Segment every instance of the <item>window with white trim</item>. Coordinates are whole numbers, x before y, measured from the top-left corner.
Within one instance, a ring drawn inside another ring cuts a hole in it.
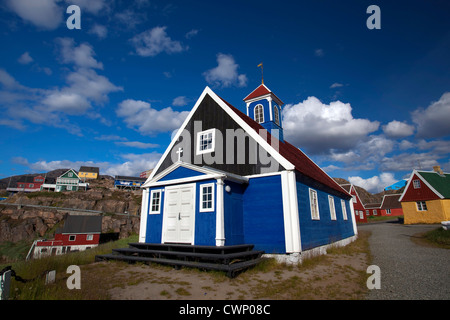
[[[150,194],[150,205],[149,214],[158,214],[160,213],[161,203],[161,190],[152,190]]]
[[[419,211],[427,211],[427,206],[425,201],[418,201],[419,202],[416,202],[418,212]]]
[[[421,188],[420,180],[413,180],[413,185],[414,189],[418,189]]]
[[[348,219],[347,214],[345,202],[344,200],[341,200],[341,205],[343,217],[344,220],[347,220]]]
[[[312,189],[309,189],[310,204],[311,212],[311,218],[314,220],[320,220],[319,209],[317,193],[317,191]]]
[[[279,111],[277,106],[275,104],[273,107],[273,112],[274,120],[275,124],[280,125],[279,115]]]
[[[263,123],[264,121],[264,110],[263,105],[259,104],[254,108],[254,118],[257,123]]]
[[[75,241],[76,237],[76,235],[69,235],[69,241]]]
[[[88,241],[92,241],[93,239],[93,235],[92,234],[88,234],[87,236],[86,234],[86,240]]]
[[[214,211],[214,183],[210,183],[208,184],[204,184],[200,185],[200,212],[210,212]]]
[[[328,197],[330,212],[331,220],[336,220],[336,212],[335,207],[334,200],[333,196],[329,195]]]
[[[214,152],[215,146],[215,129],[211,129],[197,133],[197,155],[207,153]]]

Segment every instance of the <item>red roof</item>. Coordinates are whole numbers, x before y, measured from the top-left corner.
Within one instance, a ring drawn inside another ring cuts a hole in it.
[[[306,176],[311,178],[332,189],[348,196],[352,196],[347,192],[308,157],[300,150],[286,141],[283,142],[279,141],[279,148],[278,152],[286,159],[295,166],[296,170]],[[221,98],[232,110],[234,112],[252,128],[259,134],[259,130],[264,128],[259,124],[236,108],[223,99]],[[272,135],[268,132],[266,141],[271,144]]]
[[[280,102],[282,102],[272,91],[263,84],[262,84],[259,86],[246,97],[243,99],[244,101],[248,100],[262,96],[269,94],[271,94],[277,98]]]

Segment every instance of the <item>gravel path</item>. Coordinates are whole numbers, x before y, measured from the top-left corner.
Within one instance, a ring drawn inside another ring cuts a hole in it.
[[[388,222],[374,224],[358,225],[359,230],[368,230],[372,232],[369,242],[373,259],[372,263],[380,267],[381,275],[381,288],[371,290],[366,298],[370,300],[404,300],[417,299],[450,300],[450,250],[420,245],[412,240],[419,234],[431,230],[436,229],[439,225],[406,225]]]

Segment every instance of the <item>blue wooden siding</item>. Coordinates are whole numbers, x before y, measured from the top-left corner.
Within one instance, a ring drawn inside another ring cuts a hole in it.
[[[196,201],[195,224],[194,245],[208,245],[213,246],[215,245],[216,227],[216,220],[217,198],[217,189],[216,180],[204,180],[196,183]],[[209,183],[213,183],[214,187],[214,211],[208,212],[200,212],[200,206],[201,202],[200,195],[200,190],[201,186]]]
[[[243,195],[246,185],[243,185],[227,181],[225,181],[225,186],[230,186],[230,192],[224,191],[224,214],[225,236],[225,245],[230,245],[245,244],[244,239],[244,231],[243,208]]]
[[[145,242],[150,243],[161,243],[162,235],[162,222],[165,197],[164,187],[157,187],[151,188],[149,190],[148,211],[151,207],[151,190],[161,190],[160,213],[158,214],[148,214],[149,211],[140,213],[143,214],[147,214],[147,220],[146,237]]]
[[[282,198],[281,175],[256,178],[251,178],[243,196],[244,226],[244,237],[245,243],[254,244],[256,249],[263,250],[267,253],[285,253],[285,237]]]
[[[339,197],[338,195],[329,193],[318,185],[308,185],[302,182],[297,179],[297,198],[299,209],[300,232],[301,236],[302,250],[306,250],[327,244],[350,237],[354,235],[352,220],[353,218],[350,209],[348,199]],[[310,188],[317,192],[320,220],[312,220],[311,213],[309,193]],[[333,196],[336,214],[336,220],[332,220],[328,198],[329,195]],[[341,199],[345,200],[345,205],[348,219],[344,221],[341,203]]]
[[[178,167],[178,168],[168,174],[162,178],[157,181],[166,181],[184,178],[198,176],[204,175],[205,174],[194,170],[183,167]]]

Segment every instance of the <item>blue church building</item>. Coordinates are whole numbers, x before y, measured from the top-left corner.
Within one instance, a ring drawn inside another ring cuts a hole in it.
[[[253,244],[256,249],[292,261],[308,252],[321,251],[331,244],[344,245],[354,240],[357,234],[351,196],[299,149],[284,140],[281,114],[283,103],[266,85],[261,84],[245,98],[246,114],[225,101],[210,89],[206,87],[149,177],[142,187],[143,191],[139,243],[173,243],[190,245],[225,246],[244,244]]]

